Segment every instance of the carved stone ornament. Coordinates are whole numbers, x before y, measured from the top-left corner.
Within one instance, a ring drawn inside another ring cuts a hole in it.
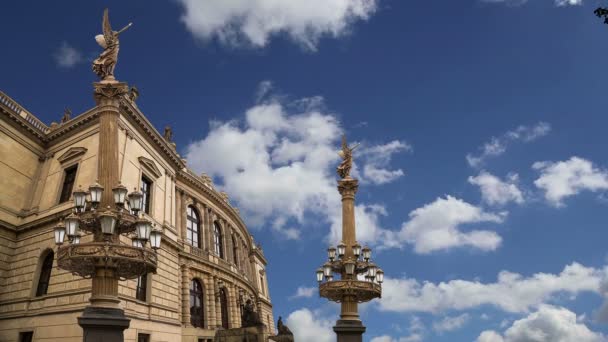
[[[104,100],[118,100],[118,97],[124,95],[128,93],[128,84],[120,82],[116,82],[114,83],[94,83],[94,96],[95,100],[98,105]]]
[[[335,302],[340,302],[347,296],[354,296],[359,303],[370,301],[375,298],[381,298],[381,285],[372,282],[353,280],[337,280],[323,283],[319,285],[320,296]]]
[[[224,201],[229,202],[229,197],[227,193],[223,191],[219,193],[220,196]]]
[[[142,156],[141,155],[138,159],[139,161],[141,166],[151,173],[154,177],[158,178],[162,176],[162,172],[161,171],[152,160]]]
[[[56,159],[62,164],[77,157],[83,155],[87,152],[87,148],[81,147],[71,147],[71,148]]]
[[[119,245],[101,242],[90,242],[92,243],[71,244],[57,248],[57,262],[59,267],[85,278],[92,277],[95,273],[97,268],[101,267],[114,268],[119,279],[134,279],[144,274],[151,273],[156,273],[157,255],[153,250],[146,248],[139,248],[126,245]]]
[[[340,194],[344,197],[354,197],[358,189],[358,179],[354,179],[350,178],[352,179],[343,179],[338,181],[338,190]]]

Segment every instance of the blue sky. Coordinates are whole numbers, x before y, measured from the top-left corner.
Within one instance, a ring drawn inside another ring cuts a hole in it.
[[[206,1],[183,0],[163,2],[11,2],[4,5],[0,29],[5,32],[1,89],[45,122],[59,121],[66,105],[77,114],[93,106],[90,63],[100,50],[92,37],[99,32],[103,7],[108,7],[115,30],[130,21],[135,24],[122,37],[116,77],[140,88],[139,106],[159,131],[170,123],[178,149],[192,169],[212,175],[218,187],[227,190],[270,260],[268,271],[275,316],[285,316],[300,341],[329,341],[338,308],[317,297],[314,270],[324,261],[327,244],[334,241],[339,218],[335,170],[340,133],[361,144],[355,170],[362,182],[357,199],[359,239],[374,247],[374,259],[387,272],[383,299],[362,307],[366,341],[381,342],[400,341],[604,341],[608,332],[608,306],[603,307],[608,277],[606,239],[608,170],[605,104],[605,57],[608,53],[608,27],[592,14],[599,1],[557,3],[551,0],[505,1],[404,0]]]

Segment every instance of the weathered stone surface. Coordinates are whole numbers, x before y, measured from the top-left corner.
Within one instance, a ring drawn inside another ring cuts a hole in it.
[[[263,326],[258,327],[251,327],[239,328],[223,330],[217,330],[215,337],[214,342],[268,342],[268,336]]]

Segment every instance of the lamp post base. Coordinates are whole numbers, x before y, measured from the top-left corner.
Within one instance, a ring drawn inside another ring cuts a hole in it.
[[[338,320],[333,328],[333,329],[337,336],[337,342],[362,342],[362,336],[366,329],[366,327],[362,325],[362,322],[358,320]]]
[[[123,331],[129,327],[130,319],[125,318],[123,309],[87,306],[85,309],[82,316],[78,318],[78,323],[83,329],[83,342],[124,342],[124,338]]]

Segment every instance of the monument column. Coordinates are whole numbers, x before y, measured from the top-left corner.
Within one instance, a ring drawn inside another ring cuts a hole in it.
[[[111,80],[94,83],[94,95],[99,115],[98,181],[104,189],[99,206],[100,210],[115,207],[112,190],[119,182],[119,160],[118,133],[119,101],[122,96],[128,92],[127,84]],[[120,301],[118,297],[118,278],[114,267],[106,265],[95,268],[95,274],[92,278],[92,294],[90,299],[91,305],[85,308],[82,316],[78,318],[78,323],[83,329],[83,342],[95,342],[103,340],[124,341],[123,332],[129,325],[130,320],[124,316],[124,311],[117,306]],[[119,239],[115,235],[113,239]]]

